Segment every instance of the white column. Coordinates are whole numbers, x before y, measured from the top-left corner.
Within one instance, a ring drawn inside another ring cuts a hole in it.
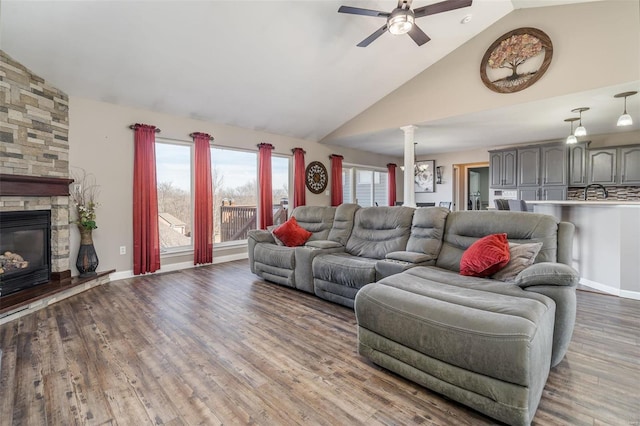
[[[414,177],[413,170],[414,172],[415,155],[414,134],[417,127],[413,125],[408,125],[400,128],[404,133],[404,199],[403,206],[416,207],[415,201],[414,184]]]

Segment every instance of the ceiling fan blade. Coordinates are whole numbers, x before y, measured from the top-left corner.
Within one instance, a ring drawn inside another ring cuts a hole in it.
[[[383,33],[387,31],[387,23],[377,30],[357,45],[359,47],[366,47],[375,40],[380,37]]]
[[[386,17],[390,16],[390,13],[386,12],[379,11],[367,9],[353,7],[347,6],[341,6],[338,11],[340,13],[344,13],[360,15],[379,17]]]
[[[429,41],[430,41],[430,37],[426,34],[415,24],[414,24],[408,34],[414,41],[418,46],[421,46]]]
[[[426,6],[418,8],[413,10],[415,18],[436,14],[448,11],[471,6],[472,4],[472,0],[446,0],[441,2]]]

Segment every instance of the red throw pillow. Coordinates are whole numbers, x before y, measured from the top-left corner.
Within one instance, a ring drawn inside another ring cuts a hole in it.
[[[299,226],[294,216],[292,217],[280,226],[273,230],[273,234],[287,246],[290,247],[301,246],[311,237],[312,233]]]
[[[510,255],[509,246],[506,233],[489,235],[480,239],[471,245],[463,254],[460,263],[460,274],[468,276],[487,277],[492,275],[507,265],[510,259]]]

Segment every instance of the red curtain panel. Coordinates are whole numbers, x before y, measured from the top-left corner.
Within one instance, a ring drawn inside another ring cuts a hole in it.
[[[193,137],[195,145],[195,181],[194,230],[193,234],[194,252],[194,265],[201,264],[211,263],[213,255],[213,192],[212,187],[210,135],[205,133],[200,133],[196,132],[191,135]]]
[[[387,164],[388,174],[388,206],[394,206],[396,202],[396,169],[397,165],[393,163]]]
[[[331,162],[331,206],[339,206],[343,201],[342,169],[342,161],[344,157],[340,155],[334,154],[330,156]]]
[[[269,226],[273,225],[273,203],[272,180],[272,173],[271,156],[273,148],[273,145],[266,143],[258,144],[259,150],[258,184],[259,188],[259,211],[258,213],[260,229],[265,229]]]
[[[294,172],[294,185],[293,204],[293,208],[300,206],[304,206],[306,203],[305,174],[305,163],[304,159],[305,151],[301,148],[293,148]]]
[[[154,272],[160,268],[160,254],[157,193],[155,153],[155,139],[156,127],[151,125],[137,124],[134,127],[134,168],[133,191],[133,239],[134,275]]]

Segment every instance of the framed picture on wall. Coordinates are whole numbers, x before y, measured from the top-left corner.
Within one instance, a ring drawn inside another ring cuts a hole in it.
[[[419,193],[430,193],[435,192],[435,160],[416,161],[414,172],[414,192]]]

